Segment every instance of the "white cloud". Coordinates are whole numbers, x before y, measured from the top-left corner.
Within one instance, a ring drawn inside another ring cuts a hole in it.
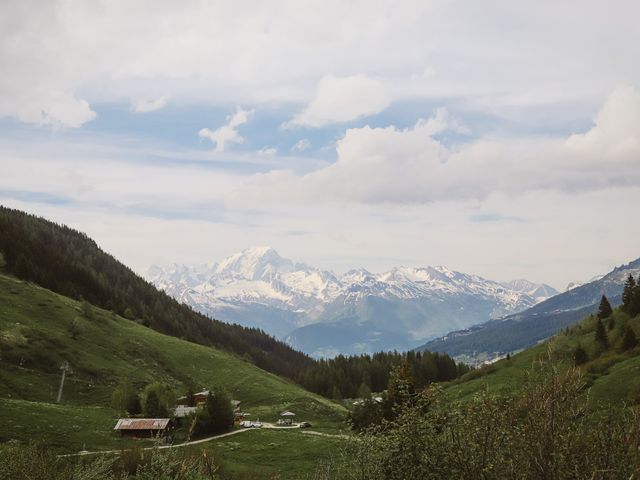
[[[0,3],[0,115],[14,117],[26,122],[77,126],[93,118],[91,104],[165,95],[180,104],[252,104],[278,102],[302,104],[313,98],[317,81],[330,73],[342,80],[358,72],[384,83],[392,100],[448,98],[489,106],[503,114],[511,107],[566,102],[598,103],[600,95],[620,81],[640,85],[640,63],[638,59],[640,3],[634,0],[621,0],[603,13],[600,1],[572,0],[513,6],[500,1],[450,3],[439,0],[398,2],[387,0],[372,5],[370,1],[308,0],[303,8],[293,8],[288,0],[225,3],[188,0],[179,3],[144,0],[135,3],[119,0],[98,3],[73,0],[44,2],[26,1]],[[316,124],[349,117],[320,96],[299,121]],[[359,102],[345,111],[359,115],[372,109],[370,104]],[[66,107],[56,107],[64,96]],[[580,22],[576,21],[575,11],[580,11]]]
[[[307,107],[290,121],[283,124],[284,129],[297,126],[316,127],[321,127],[332,123],[349,121],[381,112],[389,106],[391,100],[382,82],[362,75],[351,76],[340,78],[331,75],[323,77],[318,84],[315,97]]]
[[[292,152],[301,152],[310,149],[312,146],[311,142],[307,139],[306,138],[298,141],[291,149]]]
[[[456,148],[449,148],[438,139],[438,133],[460,128],[441,108],[431,119],[418,121],[412,128],[400,129],[393,126],[382,128],[365,127],[349,129],[337,144],[337,161],[333,164],[302,176],[281,170],[255,175],[252,181],[229,197],[227,203],[234,206],[262,205],[266,202],[350,202],[372,204],[407,204],[454,200],[482,200],[497,192],[514,195],[537,190],[552,190],[568,192],[585,191],[603,188],[640,185],[640,93],[629,87],[620,87],[611,94],[598,114],[591,129],[585,133],[562,138],[541,138],[481,139]]]
[[[96,113],[92,110],[86,100],[76,98],[73,94],[60,91],[44,89],[35,92],[23,91],[15,94],[0,95],[0,116],[5,115],[14,116],[23,122],[57,128],[62,127],[77,128],[96,117]]]
[[[204,128],[199,131],[198,134],[201,138],[207,138],[213,142],[215,146],[215,151],[220,152],[224,151],[227,143],[234,143],[241,144],[244,142],[244,138],[237,132],[237,127],[246,123],[255,112],[252,110],[245,110],[238,106],[234,114],[227,117],[227,123],[223,126],[213,131],[208,128]]]
[[[164,96],[156,98],[150,98],[146,97],[133,102],[132,108],[134,112],[141,113],[145,113],[154,111],[159,110],[165,107],[167,103],[167,98]]]
[[[276,155],[277,153],[277,149],[272,147],[263,147],[256,152],[258,155],[270,157]]]

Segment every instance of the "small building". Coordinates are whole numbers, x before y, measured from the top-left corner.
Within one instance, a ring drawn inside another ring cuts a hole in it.
[[[236,412],[240,410],[241,401],[233,399],[231,401],[231,405],[235,413]]]
[[[193,394],[193,399],[196,406],[201,406],[206,404],[209,393],[213,393],[208,390],[204,390]],[[188,405],[188,396],[181,396],[175,401],[179,405]]]
[[[236,423],[240,423],[246,420],[249,415],[250,417],[250,413],[237,411],[239,412],[237,412],[234,413],[234,422]]]
[[[148,438],[166,435],[171,426],[171,420],[167,418],[149,419],[144,418],[140,419],[124,418],[120,418],[113,430],[119,431],[122,436],[137,438]]]
[[[184,418],[190,415],[195,413],[198,409],[198,407],[191,407],[183,405],[177,405],[175,409],[174,410],[174,417],[179,419]]]
[[[295,415],[296,414],[290,411],[285,411],[280,414],[280,418],[278,422],[278,424],[285,425],[292,425],[294,420]]]

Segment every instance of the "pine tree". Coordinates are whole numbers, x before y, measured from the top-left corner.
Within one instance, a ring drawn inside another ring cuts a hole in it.
[[[371,398],[372,393],[371,390],[368,385],[367,385],[364,381],[360,386],[358,390],[358,397],[363,399],[367,399]]]
[[[632,275],[630,273],[625,284],[622,295],[623,310],[628,311],[633,295],[634,288],[636,287],[636,283]]]
[[[608,349],[608,340],[607,335],[601,320],[598,320],[596,326],[595,337],[595,341],[604,349]]]
[[[633,290],[629,306],[627,313],[633,317],[640,314],[640,285],[637,281],[636,286]]]
[[[621,349],[622,351],[626,351],[634,348],[638,345],[638,341],[633,329],[627,326],[622,340]]]
[[[589,360],[588,354],[580,344],[579,343],[573,354],[574,363],[576,366],[581,365],[585,363]]]
[[[603,319],[607,318],[612,315],[613,311],[611,306],[606,296],[603,294],[599,305],[598,312],[597,317],[598,315],[598,319]]]

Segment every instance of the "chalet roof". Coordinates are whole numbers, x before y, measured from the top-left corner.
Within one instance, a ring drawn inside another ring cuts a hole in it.
[[[204,390],[200,392],[196,392],[192,394],[194,397],[197,396],[208,396],[210,392],[209,390]],[[183,401],[187,399],[187,396],[185,395],[177,398],[177,401]]]
[[[291,417],[295,416],[295,413],[288,411],[284,411],[286,412],[282,412],[280,415],[284,417]]]
[[[169,424],[170,419],[166,418],[152,419],[141,418],[143,419],[120,418],[113,430],[165,430]]]

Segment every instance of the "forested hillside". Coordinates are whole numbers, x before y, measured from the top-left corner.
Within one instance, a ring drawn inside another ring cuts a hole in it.
[[[208,318],[179,303],[153,286],[99,247],[95,242],[82,233],[69,228],[20,211],[0,206],[0,253],[4,258],[4,271],[19,278],[33,282],[53,291],[77,300],[83,300],[140,323],[162,333],[205,345],[212,345],[243,356],[261,368],[294,379],[304,368],[314,363],[312,359],[257,329],[228,324]]]

